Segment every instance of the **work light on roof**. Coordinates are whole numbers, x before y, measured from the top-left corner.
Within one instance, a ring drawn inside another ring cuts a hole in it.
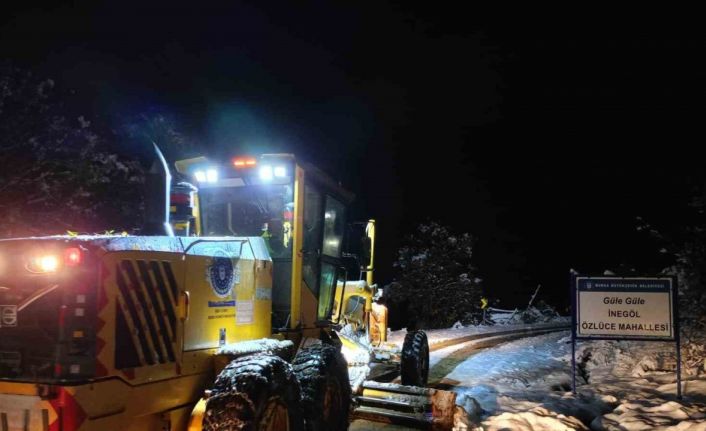
[[[216,183],[219,177],[218,170],[214,168],[210,168],[206,169],[201,169],[194,172],[194,176],[196,180],[200,183]]]
[[[273,169],[271,165],[264,165],[260,167],[259,174],[261,180],[265,181],[269,181],[273,179]]]
[[[234,167],[239,168],[251,168],[256,166],[257,162],[255,158],[253,157],[235,157],[232,162],[233,162]]]
[[[194,176],[198,182],[205,182],[206,180],[206,175],[205,171],[200,170],[194,172]]]
[[[279,178],[283,178],[286,177],[286,168],[283,166],[276,166],[274,169],[274,176]]]

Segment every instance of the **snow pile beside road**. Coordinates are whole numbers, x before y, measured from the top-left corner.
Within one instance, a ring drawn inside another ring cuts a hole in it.
[[[505,310],[492,307],[488,307],[484,316],[484,322],[488,322],[503,325],[509,325],[521,323],[529,324],[530,323],[570,322],[570,317],[566,316],[562,316],[550,305],[541,301],[535,306],[530,306],[522,310],[517,308],[513,310]]]
[[[588,428],[577,419],[573,417],[568,417],[542,407],[536,407],[530,410],[518,413],[504,413],[494,417],[492,421],[488,423],[484,422],[481,430],[488,431],[503,431],[507,430],[520,431],[541,431],[584,430],[588,431]]]
[[[650,430],[661,431],[676,430],[702,431],[706,430],[706,413],[702,408],[688,407],[675,401],[659,402],[654,402],[650,400],[645,400],[641,402],[627,402],[622,404],[611,413],[595,419],[591,424],[591,429],[603,431],[627,431]]]
[[[571,374],[570,337],[564,332],[521,339],[479,352],[458,363],[439,383],[457,392],[459,405],[472,405],[467,398],[472,397],[480,407],[469,415],[470,430],[509,430],[532,431],[567,430],[635,430],[706,431],[706,376],[693,375],[688,377],[683,386],[684,399],[678,402],[676,396],[674,344],[627,341],[596,341],[579,343],[577,351],[578,375],[578,394],[571,394]]]
[[[622,401],[612,412],[595,418],[590,424],[591,429],[599,431],[636,430],[706,430],[706,381],[703,376],[697,376],[698,370],[690,370],[691,377],[687,377],[682,386],[684,400],[680,401],[676,400],[676,356],[673,343],[665,343],[626,341],[595,341],[581,344],[577,354],[581,361],[584,384],[579,387],[579,392],[610,393],[615,395]],[[571,359],[567,354],[565,361]]]

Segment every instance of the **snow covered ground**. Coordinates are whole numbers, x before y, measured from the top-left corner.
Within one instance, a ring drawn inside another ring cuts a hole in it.
[[[468,429],[498,430],[706,430],[706,378],[688,377],[683,387],[685,398],[679,402],[676,397],[674,345],[667,343],[596,341],[579,343],[577,357],[580,365],[578,393],[575,397],[570,390],[570,340],[568,331],[521,339],[479,352],[459,364],[436,385],[457,391],[459,404],[463,405],[470,414],[471,423]]]
[[[431,354],[430,386],[455,391],[458,395],[457,402],[469,413],[467,429],[492,431],[509,430],[641,430],[706,431],[706,376],[684,375],[683,400],[676,400],[674,345],[669,343],[650,342],[604,341],[581,342],[577,347],[577,360],[580,365],[578,395],[573,395],[570,388],[571,364],[571,349],[569,332],[565,331],[520,339],[478,351],[476,340],[436,350]],[[354,430],[381,429],[405,429],[400,427],[357,422],[350,428]]]
[[[516,330],[527,329],[549,328],[561,325],[570,325],[570,317],[557,317],[550,321],[539,323],[522,323],[498,325],[490,325],[464,326],[458,325],[452,328],[425,330],[427,334],[430,348],[434,348],[449,341],[474,335],[481,335],[499,333]],[[407,332],[404,328],[403,330],[391,331],[388,335],[388,342],[401,346]]]

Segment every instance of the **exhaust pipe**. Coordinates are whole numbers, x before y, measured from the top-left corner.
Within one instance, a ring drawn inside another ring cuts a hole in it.
[[[154,154],[150,168],[147,172],[145,180],[145,222],[142,229],[142,235],[155,236],[174,236],[172,228],[169,222],[169,200],[171,184],[171,177],[168,166],[163,155],[157,145],[153,143]]]

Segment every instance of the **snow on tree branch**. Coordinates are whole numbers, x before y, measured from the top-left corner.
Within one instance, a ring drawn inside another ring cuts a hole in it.
[[[479,316],[481,289],[481,281],[472,263],[474,239],[469,233],[457,235],[452,233],[450,229],[435,222],[418,225],[415,232],[407,237],[404,244],[398,251],[398,258],[394,265],[398,276],[396,281],[386,288],[385,297],[390,301],[405,304],[408,316],[414,316],[416,321],[409,324],[416,327],[433,328],[447,327],[457,321],[470,322]]]

